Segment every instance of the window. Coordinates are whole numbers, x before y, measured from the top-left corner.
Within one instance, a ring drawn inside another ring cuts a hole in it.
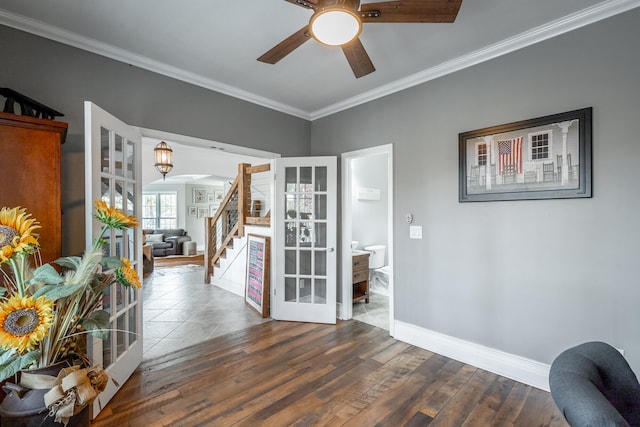
[[[487,162],[487,145],[485,144],[478,144],[477,147],[477,153],[478,165],[481,166],[486,166]]]
[[[530,160],[545,160],[550,159],[551,145],[551,132],[547,131],[528,135],[530,140]]]
[[[158,229],[177,228],[177,193],[143,193],[142,202],[142,229]]]

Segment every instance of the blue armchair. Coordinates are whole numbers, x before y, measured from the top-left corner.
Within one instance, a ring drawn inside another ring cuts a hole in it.
[[[571,427],[595,427],[640,426],[640,384],[624,357],[611,345],[601,342],[588,342],[564,351],[552,363],[549,376],[549,380],[552,398]]]

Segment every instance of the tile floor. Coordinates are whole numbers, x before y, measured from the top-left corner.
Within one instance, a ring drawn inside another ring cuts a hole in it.
[[[260,318],[257,313],[246,305],[243,298],[212,285],[204,284],[202,266],[191,265],[175,267],[157,268],[143,281],[144,359],[150,359],[201,342],[214,337],[239,330],[270,320]]]
[[[151,359],[200,342],[270,320],[260,318],[255,311],[246,305],[243,298],[212,285],[203,283],[203,266],[188,265],[186,266],[156,268],[143,282],[144,360]],[[377,294],[372,294],[369,305],[363,301],[353,305],[353,319],[389,330],[388,297]]]
[[[364,300],[359,301],[353,304],[353,318],[362,322],[373,325],[388,331],[389,329],[389,297],[380,294],[372,293],[368,304],[366,304]]]

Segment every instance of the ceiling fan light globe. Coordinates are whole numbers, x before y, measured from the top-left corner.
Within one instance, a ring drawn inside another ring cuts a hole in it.
[[[314,38],[321,43],[332,46],[337,46],[345,44],[358,37],[362,29],[362,24],[358,16],[354,13],[348,10],[342,9],[326,9],[313,15],[310,22],[310,31]]]

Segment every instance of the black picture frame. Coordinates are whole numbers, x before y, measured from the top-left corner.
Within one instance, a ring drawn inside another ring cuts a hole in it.
[[[556,199],[560,198],[592,198],[592,107],[572,111],[465,132],[459,134],[459,202]]]

